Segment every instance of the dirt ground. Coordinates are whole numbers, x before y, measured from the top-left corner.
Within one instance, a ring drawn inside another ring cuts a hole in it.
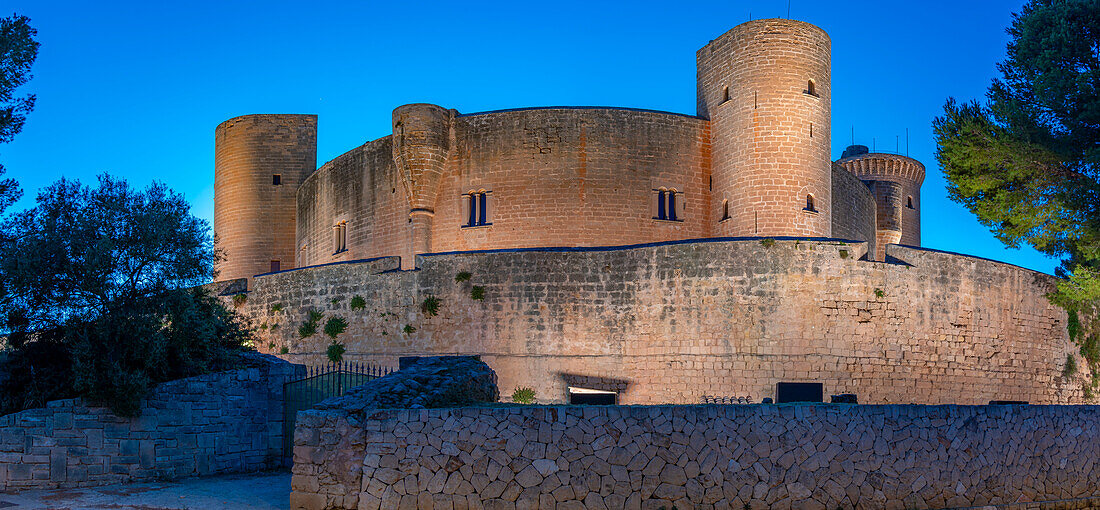
[[[0,510],[41,509],[59,510],[112,509],[156,510],[199,509],[203,510],[228,509],[265,510],[284,510],[289,508],[290,474],[284,471],[197,478],[168,482],[135,483],[91,488],[0,492]]]

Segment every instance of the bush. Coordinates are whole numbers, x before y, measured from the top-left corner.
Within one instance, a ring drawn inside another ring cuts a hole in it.
[[[275,314],[283,310],[284,306],[282,303],[276,303],[271,306],[270,313]]]
[[[485,296],[485,291],[484,287],[478,286],[472,286],[470,295],[472,299],[477,300],[483,300]]]
[[[1067,379],[1071,377],[1075,374],[1077,370],[1077,366],[1075,358],[1073,354],[1068,354],[1062,373],[1063,377]]]
[[[526,404],[531,404],[535,402],[536,395],[534,389],[527,387],[517,387],[512,394],[512,400],[517,403]]]
[[[334,339],[345,331],[348,325],[345,319],[341,317],[331,317],[326,323],[324,327],[324,333],[328,336]]]
[[[247,301],[247,294],[243,293],[239,293],[233,296],[233,300],[234,306],[239,307],[244,305]]]
[[[438,315],[439,310],[441,302],[437,297],[430,295],[424,299],[421,305],[422,312],[423,312],[431,316],[435,316]]]
[[[317,323],[312,321],[306,321],[298,327],[298,334],[300,338],[307,338],[313,336],[317,331]]]
[[[458,283],[469,281],[472,277],[472,273],[465,271],[463,271],[456,274],[455,278],[455,282]]]
[[[403,329],[403,331],[407,334],[411,334],[413,333],[418,329],[413,326],[409,324],[406,324]]]
[[[885,292],[881,289],[878,288],[874,289],[874,294],[877,298],[881,299],[885,296]]]
[[[365,309],[366,305],[366,301],[362,296],[356,295],[351,300],[349,304],[351,310],[357,311]]]
[[[776,243],[775,239],[769,238],[765,238],[760,241],[760,244],[766,248],[769,248],[775,245]]]
[[[327,356],[330,361],[334,363],[339,363],[342,361],[342,357],[346,350],[344,345],[340,343],[335,342],[335,339],[328,347],[326,351]]]

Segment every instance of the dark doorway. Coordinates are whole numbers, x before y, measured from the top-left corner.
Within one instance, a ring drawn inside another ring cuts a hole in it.
[[[781,382],[777,384],[776,399],[776,403],[805,402],[823,402],[823,387],[822,383],[801,383]]]

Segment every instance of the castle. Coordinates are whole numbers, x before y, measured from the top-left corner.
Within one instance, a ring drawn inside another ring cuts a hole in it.
[[[827,33],[809,23],[769,18],[740,24],[697,51],[697,115],[606,107],[541,107],[466,114],[428,103],[399,106],[392,113],[392,135],[366,143],[316,168],[316,115],[249,115],[227,120],[216,128],[214,229],[227,256],[219,267],[221,280],[247,279],[245,312],[260,326],[262,349],[303,360],[322,359],[329,338],[295,332],[310,310],[345,319],[350,326],[341,338],[349,357],[391,364],[398,356],[430,353],[481,354],[501,374],[502,386],[534,386],[541,399],[559,402],[586,393],[614,394],[616,401],[634,403],[697,401],[710,395],[777,397],[776,383],[816,384],[829,393],[856,392],[873,401],[929,402],[994,399],[1060,402],[1078,398],[1081,388],[1068,381],[1056,390],[1059,372],[1072,346],[1065,332],[1065,314],[1043,299],[1052,278],[1004,264],[920,249],[921,162],[852,145],[836,162],[831,159],[831,44]],[[1000,357],[996,369],[986,366],[979,340]]]

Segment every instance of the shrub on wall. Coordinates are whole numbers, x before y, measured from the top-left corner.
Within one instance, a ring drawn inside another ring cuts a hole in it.
[[[411,334],[413,333],[418,329],[413,326],[409,324],[406,324],[403,329],[403,331],[407,334]]]
[[[340,343],[335,342],[335,339],[328,347],[326,351],[327,358],[334,363],[339,363],[342,361],[342,357],[346,350],[344,345]]]
[[[329,319],[324,326],[324,333],[328,336],[334,339],[345,331],[348,325],[345,319],[337,316]]]
[[[351,310],[355,311],[359,311],[365,309],[366,305],[366,301],[362,296],[356,295],[351,300],[349,304]]]
[[[315,310],[310,310],[307,314],[307,319],[298,327],[298,333],[300,338],[307,338],[316,334],[319,321],[323,316],[323,314]]]
[[[484,287],[478,286],[472,286],[470,295],[472,299],[477,300],[483,300],[485,296],[485,291]]]
[[[536,395],[534,389],[527,387],[517,387],[512,394],[512,400],[517,403],[526,404],[531,404],[535,402]]]
[[[455,282],[458,283],[469,281],[472,277],[471,272],[463,271],[456,274],[455,278]]]
[[[422,302],[421,307],[422,312],[431,316],[435,316],[438,315],[439,310],[441,302],[438,298],[432,295],[428,295]]]

